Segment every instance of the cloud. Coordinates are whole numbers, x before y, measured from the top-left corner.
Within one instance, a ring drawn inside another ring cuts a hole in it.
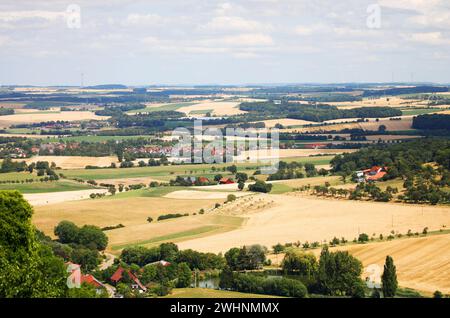
[[[233,16],[219,16],[214,18],[203,26],[199,27],[204,30],[221,31],[229,31],[252,32],[256,32],[264,30],[270,30],[274,28],[269,24],[264,24],[258,21],[245,19],[241,17]]]
[[[408,40],[429,45],[435,45],[450,44],[450,39],[444,37],[441,32],[426,32],[422,33],[415,33],[406,36]]]
[[[160,26],[165,24],[166,23],[166,19],[156,14],[145,14],[145,15],[133,13],[134,14],[129,14],[126,18],[122,23],[123,26]]]

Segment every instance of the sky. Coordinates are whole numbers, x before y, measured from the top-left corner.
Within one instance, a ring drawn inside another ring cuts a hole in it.
[[[227,0],[223,1],[209,0],[73,0],[69,1],[55,0],[1,0],[0,5],[0,85],[91,85],[113,83],[132,85],[170,85],[296,83],[389,82],[450,82],[450,0]]]

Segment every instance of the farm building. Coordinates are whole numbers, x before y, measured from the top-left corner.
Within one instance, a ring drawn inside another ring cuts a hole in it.
[[[98,280],[92,275],[90,274],[86,274],[88,275],[82,275],[81,278],[81,282],[82,284],[85,283],[95,288],[97,293],[101,293],[104,289],[106,289],[105,285]]]
[[[382,179],[387,173],[387,167],[373,166],[372,168],[359,171],[356,172],[357,180],[358,182],[371,181],[377,181]]]
[[[232,184],[236,183],[230,178],[227,178],[223,177],[225,178],[221,178],[219,181],[220,184]]]
[[[132,290],[133,289],[137,289],[144,292],[148,289],[139,281],[139,280],[129,269],[125,270],[123,267],[119,266],[115,273],[111,276],[111,281],[116,284],[120,282],[123,278],[125,272],[128,276],[133,282],[131,285]]]

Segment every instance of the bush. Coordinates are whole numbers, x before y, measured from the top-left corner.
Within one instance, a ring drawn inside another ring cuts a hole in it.
[[[260,180],[258,180],[253,184],[248,186],[249,191],[255,192],[268,193],[272,190],[272,185]]]
[[[173,218],[177,218],[187,216],[190,214],[183,214],[177,213],[175,214],[170,214],[160,215],[157,219],[157,221],[160,221]]]
[[[229,194],[227,197],[226,203],[228,202],[232,202],[236,200],[238,198],[233,194]]]

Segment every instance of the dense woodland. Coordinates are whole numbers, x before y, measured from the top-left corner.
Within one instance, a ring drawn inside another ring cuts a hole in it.
[[[413,123],[412,127],[416,129],[431,130],[445,130],[450,131],[450,115],[442,114],[427,114],[425,115],[421,115],[413,118]]]
[[[241,103],[240,109],[251,113],[272,115],[277,115],[279,118],[282,117],[318,122],[342,118],[377,118],[401,116],[402,112],[399,110],[389,107],[365,107],[341,110],[334,106],[323,104],[310,105],[282,102],[282,104],[276,104],[272,101],[267,102]]]

